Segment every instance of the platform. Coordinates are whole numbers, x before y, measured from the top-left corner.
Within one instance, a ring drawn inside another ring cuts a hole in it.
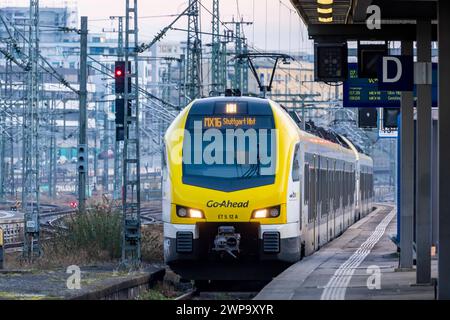
[[[155,281],[159,281],[164,277],[165,271],[164,265],[148,265],[140,271],[130,273],[118,272],[113,265],[92,266],[88,267],[81,267],[80,282],[80,287],[71,289],[68,283],[72,283],[70,276],[65,269],[60,268],[52,270],[34,270],[28,271],[0,270],[0,300],[111,300],[134,299],[138,295],[150,287]]]
[[[388,236],[396,234],[396,211],[394,206],[388,205],[378,205],[375,211],[348,229],[343,235],[322,248],[317,252],[289,268],[270,283],[256,296],[254,300],[412,300],[416,299],[425,300],[435,299],[435,289],[434,285],[424,286],[415,286],[415,270],[403,271],[398,271],[398,255],[396,247]],[[437,276],[437,271],[436,261],[433,261],[433,279]]]

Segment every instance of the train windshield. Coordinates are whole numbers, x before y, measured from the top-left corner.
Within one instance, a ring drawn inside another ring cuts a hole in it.
[[[183,183],[225,191],[238,190],[271,184],[275,183],[276,153],[276,133],[274,119],[270,105],[266,104],[254,106],[250,103],[234,102],[217,102],[208,107],[204,105],[192,109],[187,121],[183,147]]]

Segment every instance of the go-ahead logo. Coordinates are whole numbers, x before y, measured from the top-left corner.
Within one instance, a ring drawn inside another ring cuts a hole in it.
[[[220,202],[211,200],[207,202],[207,207],[210,208],[248,208],[249,206],[249,201],[245,202],[233,202],[229,200]]]

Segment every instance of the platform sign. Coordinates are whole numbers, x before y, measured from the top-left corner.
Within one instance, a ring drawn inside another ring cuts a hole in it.
[[[343,106],[346,108],[400,108],[401,98],[401,91],[385,91],[379,90],[379,83],[377,79],[358,78],[358,66],[355,62],[351,64],[349,64],[349,76],[347,81],[344,81],[343,88]],[[432,93],[432,107],[437,109],[438,103],[438,90],[437,86],[438,82],[438,68],[436,63],[433,63],[433,72],[432,76],[433,80]],[[414,86],[414,96],[416,96],[416,89]]]
[[[378,69],[378,80],[379,78],[378,88],[381,90],[414,91],[414,60],[413,56],[383,56],[379,62]]]

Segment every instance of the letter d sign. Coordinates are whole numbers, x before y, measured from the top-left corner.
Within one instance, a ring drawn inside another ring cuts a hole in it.
[[[383,56],[380,62],[378,70],[378,80],[379,78],[378,86],[380,91],[414,91],[414,62],[412,56]]]
[[[402,77],[403,70],[402,65],[402,64],[399,58],[391,56],[387,56],[382,58],[383,68],[382,77],[383,75],[382,82],[385,83],[397,83]],[[393,70],[394,66],[392,65],[396,65],[396,72],[394,77],[392,78],[389,77],[390,73],[388,68],[390,66]]]

